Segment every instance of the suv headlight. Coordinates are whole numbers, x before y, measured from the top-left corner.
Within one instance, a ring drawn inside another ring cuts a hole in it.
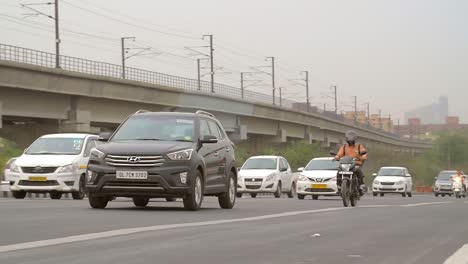
[[[399,185],[405,184],[404,183],[404,181],[398,181],[394,184]]]
[[[102,159],[105,155],[105,153],[95,148],[93,148],[90,153],[90,158],[93,159]]]
[[[439,188],[440,186],[440,184],[439,183],[436,183],[435,182],[434,187]]]
[[[276,174],[271,174],[267,176],[265,180],[266,181],[274,181],[276,177]]]
[[[373,182],[375,185],[379,185],[381,183],[377,180],[373,180],[375,181]]]
[[[15,173],[20,173],[20,169],[19,166],[16,165],[14,161],[10,166],[10,172]]]
[[[73,172],[77,170],[78,168],[78,166],[75,162],[75,164],[71,164],[64,166],[60,167],[58,171],[56,172],[59,173],[64,173]]]
[[[340,166],[342,170],[346,171],[350,171],[352,164],[341,164]]]
[[[191,149],[185,149],[187,150],[183,150],[175,152],[168,154],[167,155],[169,159],[174,160],[179,160],[183,161],[190,160],[193,152],[195,150]]]

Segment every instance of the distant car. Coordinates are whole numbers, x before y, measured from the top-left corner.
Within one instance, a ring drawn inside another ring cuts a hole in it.
[[[317,200],[321,196],[337,196],[337,190],[336,178],[338,170],[339,162],[334,159],[335,158],[326,157],[324,158],[317,158],[313,159],[309,162],[305,168],[300,168],[297,170],[301,172],[297,185],[297,193],[298,199],[303,200],[306,195],[312,195],[313,200]]]
[[[13,163],[17,158],[17,157],[13,158],[12,158],[8,160],[4,167],[3,175],[1,181],[9,181],[9,176],[8,176],[10,172],[10,168]]]
[[[273,193],[276,198],[280,198],[282,193],[287,193],[289,198],[293,198],[296,193],[296,183],[297,179],[294,175],[289,164],[285,158],[278,156],[255,156],[248,159],[241,168],[239,172],[238,183],[238,197],[241,197],[243,193],[249,193],[253,199],[256,197],[258,193]]]
[[[403,167],[382,167],[378,173],[374,173],[375,178],[373,182],[372,187],[373,196],[379,195],[383,197],[386,193],[397,193],[402,195],[402,197],[412,197],[413,182],[412,177],[407,168]]]
[[[452,185],[452,177],[457,174],[457,171],[452,170],[454,171],[441,171],[437,177],[435,177],[435,181],[433,187],[433,191],[435,196],[437,197],[440,195],[443,197],[447,195],[450,196],[453,194]]]
[[[49,193],[52,199],[60,199],[63,193],[71,193],[74,199],[83,199],[85,195],[85,191],[84,187],[86,181],[85,174],[91,150],[96,147],[97,136],[89,134],[67,134],[57,134],[45,135],[34,141],[16,161],[11,164],[8,179],[13,196],[18,199],[23,199],[28,192],[35,193]]]

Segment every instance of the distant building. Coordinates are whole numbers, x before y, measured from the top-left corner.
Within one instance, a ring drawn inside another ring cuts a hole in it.
[[[355,120],[360,123],[362,124],[366,124],[368,123],[368,119],[366,111],[356,111],[358,112],[352,111],[347,111],[349,112],[344,112],[344,118],[351,120]]]
[[[421,124],[446,124],[446,118],[448,115],[448,97],[440,97],[438,102],[433,104],[421,107],[405,113],[406,120],[415,119],[420,119]]]
[[[457,116],[448,116],[445,120],[444,124],[422,124],[416,121],[417,119],[408,119],[408,125],[402,125],[398,127],[397,132],[401,135],[407,137],[424,139],[425,138],[431,138],[435,134],[445,131],[468,131],[468,124],[460,124],[460,118]]]
[[[388,132],[394,132],[394,125],[392,120],[390,119],[392,118],[379,118],[381,117],[377,114],[372,114],[370,118],[370,123],[372,127],[378,128]]]

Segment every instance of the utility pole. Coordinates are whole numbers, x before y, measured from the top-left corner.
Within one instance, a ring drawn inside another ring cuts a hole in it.
[[[197,90],[200,91],[201,89],[201,75],[200,62],[200,58],[198,58],[197,61]]]
[[[325,114],[327,110],[326,109],[326,103],[323,104],[323,110]]]
[[[57,0],[55,0],[55,19],[54,17],[55,23],[55,27],[56,45],[56,68],[60,68],[60,43],[59,24],[59,7],[58,5],[59,1]]]
[[[337,89],[337,85],[333,85],[334,90],[334,94],[335,108],[335,115],[338,115],[338,104]]]
[[[282,93],[283,87],[279,87],[278,90],[279,88],[279,104],[281,108],[282,106]]]
[[[135,37],[122,37],[121,40],[121,46],[122,64],[122,78],[125,79],[126,77],[126,64],[125,66],[126,59],[126,55],[125,40],[129,39],[133,39],[131,40],[135,41]]]
[[[310,110],[310,105],[309,88],[309,71],[303,71],[304,74],[305,72],[305,79],[306,95],[306,102],[307,106],[306,109],[308,113]]]
[[[208,37],[209,37],[209,41],[210,55],[210,70],[211,82],[210,84],[211,88],[211,92],[214,93],[214,58],[213,54],[214,50],[213,43],[213,35],[203,35],[203,38]]]
[[[271,72],[272,80],[272,91],[273,101],[273,105],[275,105],[276,104],[275,99],[275,68],[275,57],[267,57],[267,61],[269,59],[271,60],[271,64],[272,74]]]
[[[368,101],[367,106],[367,115],[368,121],[370,124],[370,117],[371,119],[370,114],[370,104]]]
[[[383,129],[382,118],[382,111],[383,110],[379,109],[379,125],[380,129]]]
[[[243,100],[244,96],[244,72],[242,72],[240,73],[241,77],[241,97]]]
[[[354,118],[356,122],[357,120],[357,113],[358,115],[357,106],[357,96],[354,96]]]

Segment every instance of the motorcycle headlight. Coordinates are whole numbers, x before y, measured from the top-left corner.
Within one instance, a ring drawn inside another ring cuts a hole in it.
[[[185,149],[187,150],[183,150],[175,152],[168,154],[167,155],[169,159],[174,160],[183,161],[190,160],[193,152],[195,150],[191,149]]]
[[[352,164],[341,164],[340,167],[342,170],[346,171],[350,171]]]
[[[105,155],[105,153],[95,148],[91,150],[90,154],[90,158],[93,159],[102,159]]]
[[[10,172],[15,173],[20,173],[20,169],[19,166],[16,165],[14,161],[10,166]]]
[[[274,181],[275,179],[276,174],[271,174],[266,177],[266,181]]]
[[[395,183],[397,184],[395,185],[400,185],[404,184],[404,181],[399,181]]]
[[[454,182],[461,182],[461,179],[460,178],[456,178],[455,177]]]
[[[76,164],[71,164],[64,166],[60,167],[58,171],[56,172],[61,173],[66,173],[73,172],[77,170],[78,170],[78,165]]]
[[[377,180],[373,180],[375,181],[373,182],[375,185],[379,185],[381,183]]]

